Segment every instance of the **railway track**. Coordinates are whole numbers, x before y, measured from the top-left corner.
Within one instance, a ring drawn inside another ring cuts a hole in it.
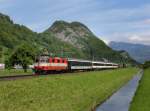
[[[39,75],[29,74],[24,75],[20,75],[6,76],[0,76],[0,81],[5,81],[14,80],[23,79],[35,77],[44,76],[54,75],[59,74],[66,74],[66,72],[60,72],[62,73],[58,72],[52,72],[54,73],[45,74],[41,75],[43,74]]]
[[[27,74],[29,75],[21,75],[7,76],[2,76],[0,77],[0,81],[11,80],[22,79],[34,77],[37,75],[29,74],[31,75]]]

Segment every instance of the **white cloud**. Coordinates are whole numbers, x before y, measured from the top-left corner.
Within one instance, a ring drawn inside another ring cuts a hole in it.
[[[105,38],[106,37],[101,37],[101,41],[102,39],[105,43],[106,44],[108,45],[110,41]]]
[[[132,41],[143,41],[143,40],[140,36],[136,35],[134,35],[130,37],[129,40]]]
[[[55,20],[60,20],[60,19],[68,21],[77,21],[82,22],[90,28],[96,35],[100,35],[99,37],[107,43],[110,41],[122,41],[138,43],[150,44],[149,37],[150,39],[150,33],[148,33],[150,29],[150,16],[149,12],[150,8],[150,4],[146,4],[137,6],[136,5],[135,3],[133,7],[121,7],[119,8],[115,7],[111,7],[112,4],[110,2],[114,2],[113,0],[108,3],[105,2],[107,1],[101,2],[104,0],[48,0],[31,0],[33,1],[25,0],[0,0],[0,12],[5,12],[17,23],[23,24],[31,28],[32,30],[40,32],[44,30],[50,26]]]
[[[142,22],[145,24],[146,24],[150,25],[150,18],[146,19]]]
[[[108,40],[112,41],[123,42],[136,43],[148,45],[150,45],[150,32],[139,32],[135,33],[129,32],[130,33],[127,32],[125,33],[113,33],[115,34],[109,35],[108,39],[109,38],[110,38],[110,36],[112,37],[111,38],[111,39]]]
[[[127,39],[131,42],[136,43],[140,43],[150,45],[150,35],[132,35]]]

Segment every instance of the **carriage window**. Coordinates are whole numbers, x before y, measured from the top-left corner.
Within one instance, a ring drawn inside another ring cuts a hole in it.
[[[104,64],[100,63],[95,63],[92,65],[97,66],[104,66]]]

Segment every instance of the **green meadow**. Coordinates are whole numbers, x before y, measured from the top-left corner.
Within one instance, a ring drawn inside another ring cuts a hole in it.
[[[147,68],[144,72],[144,74],[140,83],[137,91],[131,105],[130,110],[131,111],[150,111],[150,67],[148,70]]]
[[[34,78],[11,81],[0,81],[0,111],[89,111],[93,110],[95,106],[101,103],[105,100],[117,90],[131,79],[138,71],[138,69],[134,68],[125,68],[127,69],[108,70],[102,71],[98,71],[84,72],[67,74],[57,75],[43,76]]]
[[[11,70],[6,69],[4,70],[0,70],[0,77],[3,76],[8,76],[21,75],[32,74],[32,70],[30,69],[26,70],[28,71],[26,72],[25,73],[23,69],[9,69]]]

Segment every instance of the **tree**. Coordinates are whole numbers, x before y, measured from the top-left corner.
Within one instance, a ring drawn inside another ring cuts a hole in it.
[[[12,66],[17,65],[21,65],[23,68],[25,73],[26,72],[27,72],[28,65],[32,64],[35,58],[36,53],[35,48],[34,48],[31,46],[27,44],[22,44],[24,45],[21,45],[14,51],[9,59],[9,63],[10,62]]]
[[[143,67],[144,69],[149,68],[150,68],[150,61],[146,61],[143,65]]]

